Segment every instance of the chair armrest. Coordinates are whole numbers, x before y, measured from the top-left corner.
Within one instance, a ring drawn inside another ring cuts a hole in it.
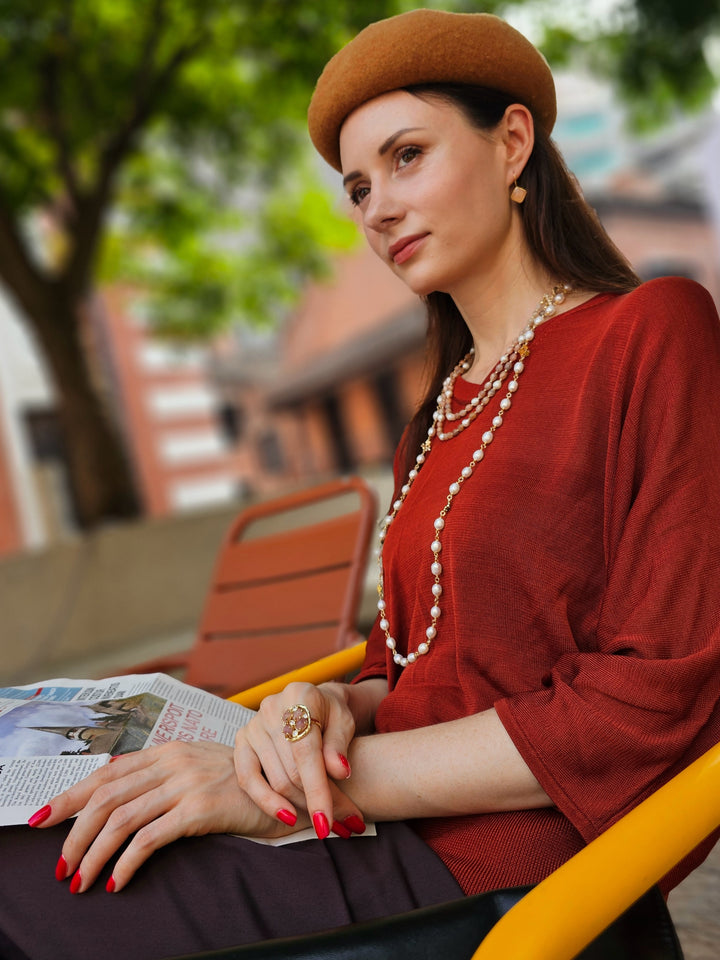
[[[473,956],[474,960],[570,960],[714,830],[720,822],[720,747],[719,743],[627,814],[533,889],[493,927]]]
[[[229,699],[256,710],[265,696],[282,691],[290,682],[300,681],[316,684],[328,681],[358,669],[362,664],[365,654],[366,642],[364,641],[351,647],[339,651],[305,666],[281,675],[266,682],[234,695]]]

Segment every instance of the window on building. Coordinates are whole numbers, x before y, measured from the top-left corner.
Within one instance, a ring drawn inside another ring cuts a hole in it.
[[[279,438],[276,432],[272,430],[264,430],[257,438],[258,455],[262,469],[268,473],[275,474],[279,474],[283,473],[285,469],[285,465],[283,453]]]
[[[376,375],[373,379],[373,384],[377,394],[382,414],[382,419],[391,452],[395,450],[400,440],[406,424],[406,417],[403,410],[398,385],[398,379],[397,372],[393,370],[387,370]]]
[[[338,471],[342,473],[349,473],[355,468],[356,462],[348,441],[347,432],[343,423],[341,410],[337,396],[333,394],[324,398],[321,404],[329,430],[334,457]]]
[[[238,444],[243,438],[245,431],[246,423],[246,419],[243,408],[231,403],[224,403],[217,409],[217,416],[222,435],[227,442],[233,445]]]
[[[693,262],[679,258],[657,258],[648,260],[639,267],[639,275],[643,281],[666,276],[678,276],[693,280],[697,280],[698,272]]]

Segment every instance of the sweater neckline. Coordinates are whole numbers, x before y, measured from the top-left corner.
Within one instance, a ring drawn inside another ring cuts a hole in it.
[[[613,293],[599,293],[588,300],[554,317],[549,318],[541,323],[536,329],[536,336],[549,326],[554,326],[557,322],[603,303],[612,297]],[[455,382],[454,397],[463,404],[477,394],[480,383],[470,381],[461,375]]]

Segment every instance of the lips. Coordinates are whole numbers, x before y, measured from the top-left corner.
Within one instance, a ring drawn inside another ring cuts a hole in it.
[[[401,264],[410,258],[415,252],[427,236],[425,232],[424,234],[415,235],[404,237],[397,241],[389,247],[388,254],[391,260],[397,264]]]

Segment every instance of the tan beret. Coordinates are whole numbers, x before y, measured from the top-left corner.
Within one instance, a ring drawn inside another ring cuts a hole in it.
[[[464,14],[425,9],[419,9],[370,24],[328,62],[317,83],[308,111],[309,132],[315,147],[331,166],[340,171],[339,136],[342,124],[353,110],[370,99],[393,90],[417,84],[439,82],[475,84],[507,93],[531,109],[537,122],[549,133],[556,119],[556,97],[552,75],[544,57],[524,36],[500,18],[489,14]]]

